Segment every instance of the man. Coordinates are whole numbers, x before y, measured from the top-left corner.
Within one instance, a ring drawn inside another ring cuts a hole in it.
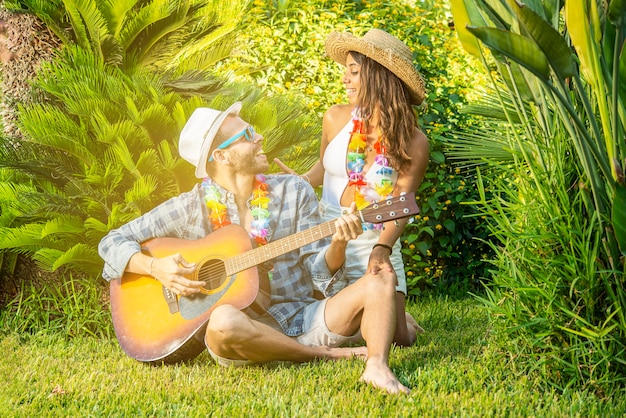
[[[187,297],[200,292],[206,282],[187,279],[196,266],[177,254],[155,259],[141,252],[139,243],[152,238],[167,236],[192,240],[202,238],[228,223],[238,224],[244,227],[254,241],[260,244],[286,237],[320,224],[316,196],[310,185],[299,177],[288,175],[263,176],[269,165],[262,148],[263,137],[238,115],[242,104],[238,102],[223,112],[206,108],[196,109],[181,132],[179,150],[181,156],[196,167],[195,177],[204,179],[193,190],[168,200],[151,211],[108,234],[100,243],[99,251],[105,262],[103,277],[108,280],[120,278],[125,272],[153,276],[174,293]],[[368,273],[355,283],[332,297],[321,300],[314,299],[314,283],[332,282],[341,276],[347,242],[362,233],[360,221],[354,214],[344,215],[335,222],[336,231],[329,240],[323,239],[276,257],[271,274],[271,300],[266,312],[260,314],[251,309],[241,310],[227,304],[216,306],[205,329],[204,341],[212,357],[221,365],[242,365],[253,362],[282,361],[305,362],[317,359],[333,360],[357,356],[368,358],[361,380],[391,393],[409,393],[408,388],[401,384],[388,366],[389,351],[395,329],[394,303],[396,279],[391,267]],[[367,347],[340,347],[360,331]]]

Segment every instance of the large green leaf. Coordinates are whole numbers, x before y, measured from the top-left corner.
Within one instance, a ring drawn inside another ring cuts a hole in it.
[[[607,161],[613,161],[615,150],[615,140],[612,134],[614,117],[609,107],[609,84],[606,79],[607,69],[602,64],[608,60],[602,58],[601,43],[603,32],[598,6],[594,0],[566,2],[564,12],[565,20],[570,38],[580,61],[580,70],[587,83],[591,88],[601,122],[602,132],[595,135],[598,136],[603,135],[607,154]],[[609,164],[605,161],[605,165]]]
[[[622,254],[626,255],[626,185],[622,184],[616,183],[615,195],[613,203],[612,218],[613,226],[618,244]]]
[[[469,0],[467,2],[464,0],[451,0],[450,4],[456,31],[463,46],[467,52],[477,57],[481,56],[480,46],[475,36],[468,32],[467,26],[473,26],[480,25],[482,24],[476,21],[472,21],[470,16],[475,17],[481,16],[476,11],[476,7],[474,2]],[[472,13],[473,9],[476,13]]]
[[[626,14],[626,0],[611,0],[609,6],[608,11],[608,15],[610,20],[614,25],[619,26],[623,25],[625,20]]]
[[[517,91],[524,100],[531,101],[535,99],[533,92],[533,88],[530,83],[534,80],[527,80],[526,76],[520,65],[514,62],[506,63],[508,66],[510,71],[505,71],[503,67],[505,63],[497,63],[502,78],[512,91]],[[519,117],[516,115],[510,115],[515,119],[519,122]]]
[[[553,69],[560,79],[564,79],[572,76],[576,73],[576,68],[572,52],[564,37],[552,26],[530,8],[520,4],[515,0],[508,0],[514,10],[517,14],[520,21],[529,34],[543,52],[548,59]]]
[[[484,27],[468,27],[468,30],[475,35],[490,48],[508,57],[530,71],[545,82],[549,81],[550,72],[548,60],[542,50],[531,40],[523,36],[519,35],[500,29]]]
[[[572,44],[575,48],[579,58],[582,72],[586,79],[590,82],[597,80],[601,75],[598,46],[601,35],[598,31],[600,27],[597,9],[595,2],[587,7],[587,1],[569,1],[565,3],[564,15],[567,28]]]
[[[488,25],[481,25],[472,20],[474,26],[490,26],[510,30],[518,25],[516,16],[512,12],[504,0],[474,0],[480,3],[481,10],[485,15],[485,19],[491,23]]]

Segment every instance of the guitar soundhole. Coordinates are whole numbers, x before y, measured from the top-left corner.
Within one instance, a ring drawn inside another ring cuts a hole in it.
[[[226,276],[225,267],[223,261],[218,259],[214,259],[206,262],[199,267],[197,276],[197,280],[206,282],[203,290],[211,291],[220,287],[224,283]]]

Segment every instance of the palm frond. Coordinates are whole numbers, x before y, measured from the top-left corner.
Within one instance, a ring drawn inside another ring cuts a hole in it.
[[[84,232],[84,224],[82,218],[75,216],[60,216],[60,217],[49,219],[44,225],[41,231],[41,237],[44,238],[53,235],[57,236],[62,235],[69,235],[73,236],[80,235]]]
[[[109,33],[115,38],[118,38],[120,33],[123,28],[127,18],[132,15],[133,9],[137,6],[138,0],[98,0],[98,7],[104,18],[108,28]]]
[[[40,249],[44,244],[41,238],[41,231],[43,227],[43,224],[28,224],[16,227],[4,227],[0,228],[0,250],[9,250],[23,254],[30,254]]]
[[[126,191],[124,198],[126,204],[129,209],[131,209],[140,215],[151,209],[155,206],[155,195],[154,193],[157,189],[159,182],[153,175],[144,175],[136,180],[131,188]]]
[[[469,132],[465,132],[456,131],[447,136],[444,141],[449,146],[445,153],[450,159],[469,163],[471,165],[480,165],[485,164],[489,160],[496,162],[509,162],[514,160],[520,154],[519,145],[509,139],[508,128],[503,125],[496,127],[494,126],[490,128],[484,127],[478,128],[474,128]]]
[[[43,104],[38,104],[22,110],[21,122],[23,126],[30,134],[28,141],[41,145],[57,149],[73,156],[87,164],[92,164],[96,161],[96,157],[87,146],[90,142],[85,127],[79,124],[60,109],[54,106]]]
[[[86,273],[96,275],[102,272],[103,262],[94,247],[82,243],[78,243],[64,252],[46,249],[42,249],[35,254],[33,258],[42,266],[51,271],[55,271],[61,267],[65,267],[85,272]]]
[[[108,34],[108,29],[106,21],[98,8],[95,0],[63,0],[64,7],[76,37],[76,41],[78,45],[86,49],[93,48],[94,52],[101,55],[101,51],[99,47],[101,39]]]
[[[151,26],[168,17],[171,11],[168,2],[152,2],[150,3],[142,3],[139,9],[134,8],[132,12],[127,14],[123,27],[119,32],[118,38],[121,45],[127,53],[133,51],[137,51],[141,53],[141,48],[143,41],[144,31]]]

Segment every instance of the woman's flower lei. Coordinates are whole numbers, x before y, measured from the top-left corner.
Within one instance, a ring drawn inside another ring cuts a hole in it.
[[[255,178],[253,188],[252,196],[249,202],[250,208],[254,219],[251,224],[251,230],[249,234],[251,238],[260,245],[268,244],[267,238],[269,234],[269,219],[270,213],[268,209],[269,198],[267,197],[268,193],[264,175],[258,174]],[[222,201],[222,195],[216,186],[206,177],[202,182],[202,187],[204,191],[204,199],[209,212],[209,219],[214,230],[218,229],[231,223],[228,213],[227,207]]]
[[[354,199],[357,209],[361,210],[374,202],[383,200],[389,197],[393,190],[394,184],[392,179],[393,171],[385,154],[385,147],[380,138],[373,144],[373,148],[377,154],[375,158],[374,163],[380,166],[377,172],[380,176],[378,182],[374,184],[370,184],[366,181],[363,169],[365,165],[366,156],[367,136],[365,125],[362,119],[357,116],[358,109],[355,109],[352,114],[353,129],[350,134],[346,163],[348,178],[348,186],[355,186]],[[382,224],[375,224],[370,227],[377,230],[382,228]]]

